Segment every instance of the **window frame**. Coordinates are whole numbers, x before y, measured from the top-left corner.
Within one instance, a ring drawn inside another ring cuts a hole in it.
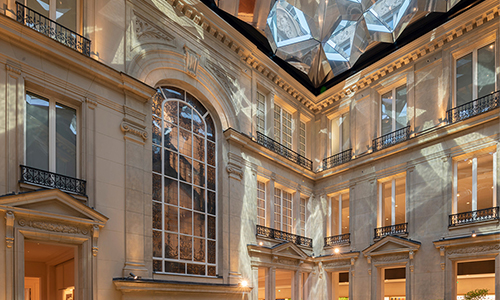
[[[350,125],[351,111],[348,109],[337,114],[329,119],[328,122],[329,141],[328,145],[329,157],[343,152],[352,148],[351,139],[351,130]],[[339,151],[335,153],[333,151],[333,139],[335,134],[332,130],[333,122],[342,118],[342,121],[338,127],[338,133],[336,133],[338,136],[338,145]],[[349,121],[348,127],[349,133],[349,140],[347,149],[344,149],[343,145],[344,133],[344,127],[345,121],[347,114]]]
[[[280,186],[275,185],[273,193],[273,225],[272,223],[274,229],[289,233],[294,233],[293,211],[294,205],[294,194],[287,189]],[[290,208],[285,208],[284,203],[284,193],[290,195]],[[289,216],[284,216],[285,209],[289,211]],[[283,224],[286,217],[291,223]],[[290,231],[283,227],[289,226]],[[281,191],[278,197],[276,191]],[[276,220],[277,215],[279,215],[279,221]],[[277,223],[279,223],[279,228],[276,228]],[[275,200],[279,197],[279,203]],[[277,207],[279,207],[279,211],[276,210]]]
[[[260,91],[257,91],[256,104],[256,127],[255,127],[257,132],[261,132],[262,134],[266,134],[267,125],[266,118],[267,98],[265,94]],[[261,129],[260,122],[261,121],[263,122],[263,126]],[[261,106],[263,106],[263,110],[261,110]]]
[[[282,105],[275,103],[274,106],[274,117],[273,115],[274,123],[274,137],[277,142],[291,150],[293,150],[293,114],[283,107]],[[286,134],[283,129],[289,127],[284,124],[284,120],[286,120],[285,114],[287,114],[291,117],[289,119],[290,125],[289,129],[290,131],[290,135]],[[289,137],[290,141],[284,140],[284,136]],[[277,136],[277,127],[279,127],[279,136]],[[277,121],[277,115],[279,115],[279,119]],[[279,113],[278,111],[279,108]]]
[[[391,224],[386,226],[393,226],[400,224],[408,223],[408,183],[407,172],[405,172],[386,177],[381,179],[377,181],[378,185],[378,191],[377,196],[378,200],[377,219],[377,228],[387,227],[384,225],[384,218],[386,217],[384,214],[383,184],[391,181]],[[405,212],[404,214],[405,218],[403,223],[396,223],[396,180],[401,178],[405,178],[405,194],[404,192],[405,198],[404,202],[405,204]]]
[[[82,24],[83,16],[83,1],[81,0],[75,0],[76,13],[75,28],[75,32],[83,35],[83,22]],[[49,4],[48,19],[52,20],[53,22],[57,22],[56,13],[56,4],[57,0],[48,0]],[[28,5],[28,0],[25,0],[21,2],[27,7],[31,9]]]
[[[299,209],[300,235],[306,237],[307,237],[307,220],[308,214],[307,207],[309,200],[310,199],[306,196],[300,195],[299,200],[300,201],[299,205]]]
[[[396,131],[397,124],[396,117],[396,95],[397,95],[396,91],[400,88],[404,86],[406,89],[406,106],[408,109],[408,85],[405,76],[405,78],[393,84],[388,88],[378,91],[378,98],[379,98],[378,102],[379,106],[378,113],[378,135],[379,137],[392,132]],[[382,133],[382,105],[383,95],[384,95],[390,92],[392,99],[391,105],[392,107],[392,114],[391,119],[392,117],[391,131],[387,133]],[[406,117],[406,125],[405,127],[409,125],[410,121],[408,117],[408,111]]]
[[[299,120],[299,138],[298,149],[299,154],[303,156],[304,157],[306,157],[307,149],[307,124],[305,121]]]
[[[256,197],[257,203],[256,202],[257,208],[257,224],[262,226],[266,226],[267,224],[267,193],[267,184],[264,180],[257,179],[256,191],[257,193]],[[264,213],[264,217],[259,216],[259,211],[261,211],[262,209]],[[260,198],[259,195],[260,192],[263,192],[264,198]],[[258,204],[262,201],[264,203],[264,207],[262,207]],[[265,188],[264,189],[260,189],[258,184],[263,184],[261,185]],[[261,221],[263,221],[263,225],[262,223]]]
[[[351,229],[350,222],[350,218],[351,200],[350,189],[344,189],[329,195],[330,213],[329,223],[330,236],[334,236],[343,235],[342,230],[343,225],[342,222],[342,201],[343,203],[342,196],[344,195],[348,195],[349,201],[349,209],[347,218],[349,219],[348,224],[348,232],[349,234]],[[338,204],[337,202],[338,213],[334,215],[334,205],[335,197],[338,197]],[[334,232],[338,232],[338,234],[333,234]],[[333,221],[337,221],[335,226],[335,222]]]

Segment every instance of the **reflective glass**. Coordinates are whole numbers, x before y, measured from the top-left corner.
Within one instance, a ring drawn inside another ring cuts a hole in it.
[[[216,197],[215,193],[211,191],[207,191],[208,198],[207,201],[207,212],[210,214],[215,215],[216,213]]]
[[[193,244],[194,244],[193,247],[194,251],[193,256],[194,259],[192,260],[199,262],[205,262],[205,239],[195,238],[194,237]]]
[[[479,210],[493,207],[493,184],[494,186],[493,177],[493,154],[487,154],[481,156],[477,158],[477,209]]]
[[[179,135],[179,149],[180,153],[187,156],[192,157],[192,133],[188,131],[181,129]]]
[[[28,166],[48,171],[49,169],[49,101],[32,94],[26,93],[26,163]]]
[[[161,119],[162,115],[162,106],[163,98],[161,94],[162,93],[157,92],[152,98],[152,113],[153,117],[157,118],[158,120]],[[157,124],[161,124],[160,122]],[[159,91],[159,90],[160,89],[156,90]]]
[[[161,203],[153,202],[153,206],[152,204],[153,212],[152,210],[153,216],[153,229],[156,229],[161,230],[162,228],[162,205]]]
[[[472,53],[464,56],[456,61],[456,106],[459,106],[473,100],[472,89],[473,80],[472,73]]]
[[[204,264],[200,265],[196,264],[187,264],[187,274],[198,275],[205,275],[205,266]]]
[[[40,14],[48,18],[49,18],[49,13],[50,7],[49,3],[51,2],[48,0],[26,0],[26,6]]]
[[[152,160],[153,160],[152,164],[152,168],[154,172],[155,172],[161,173],[161,148],[158,146],[153,145],[152,148]],[[29,157],[28,154],[27,157]],[[48,162],[47,165],[48,167]]]
[[[181,127],[189,131],[193,130],[192,129],[192,110],[189,106],[185,104],[179,103],[179,123]]]
[[[393,127],[392,123],[393,117],[393,109],[392,105],[393,101],[392,96],[392,91],[381,96],[381,135],[383,135],[389,133],[393,131]]]
[[[179,151],[178,148],[178,127],[167,122],[164,122],[164,132],[163,130],[164,138],[164,147],[176,152]]]
[[[180,238],[180,259],[191,260],[192,260],[192,237],[188,236],[185,236],[181,235]]]
[[[392,181],[389,181],[382,184],[382,197],[383,205],[382,203],[383,209],[383,218],[382,222],[383,226],[388,226],[392,225]]]
[[[178,208],[171,205],[164,205],[165,211],[165,230],[173,232],[178,232]]]
[[[166,121],[177,125],[178,123],[178,101],[166,101],[164,105],[163,116],[164,120]]]
[[[153,230],[153,256],[156,257],[162,257],[162,233],[161,231]]]
[[[179,184],[180,186],[180,193],[179,191],[180,197],[180,201],[179,206],[192,209],[192,186],[188,184],[180,182]]]
[[[180,263],[168,261],[165,261],[165,272],[172,273],[178,273],[183,274],[186,272],[185,263]]]
[[[216,226],[215,217],[212,216],[208,216],[207,225],[207,237],[210,239],[215,239],[216,235]]]
[[[164,174],[170,177],[174,178],[178,178],[178,154],[165,149],[164,154]],[[160,170],[157,172],[161,172],[161,168]]]
[[[194,212],[194,217],[193,215],[194,222],[193,229],[194,235],[200,237],[204,237],[205,235],[205,214]]]
[[[185,157],[181,155],[179,158],[179,175],[180,179],[189,183],[192,183],[192,160],[189,158]]]
[[[152,143],[154,144],[161,145],[161,123],[160,118],[153,116],[152,135]]]
[[[180,217],[179,215],[180,225],[180,233],[185,234],[191,235],[193,234],[192,229],[192,212],[188,210],[182,209],[179,210]]]
[[[215,190],[216,186],[216,175],[215,168],[208,166],[207,169],[207,187],[212,190]]]
[[[178,257],[178,235],[173,233],[165,233],[165,257],[168,258],[172,258],[177,259]]]
[[[207,141],[207,163],[213,166],[215,166],[216,156],[215,145],[216,144],[209,141]]]
[[[215,263],[216,261],[216,242],[214,241],[208,240],[207,243],[208,243],[207,252],[208,255],[207,259],[208,263]]]
[[[196,135],[193,135],[193,158],[200,161],[204,161],[205,159],[205,139]]]
[[[349,233],[349,207],[349,193],[344,193],[346,194],[342,194],[342,209],[341,213],[342,223],[342,227],[341,234],[344,234]]]
[[[351,114],[347,113],[342,116],[342,151],[344,151],[350,148],[350,115]]]
[[[406,178],[404,177],[400,177],[395,180],[396,187],[395,188],[396,193],[395,196],[395,224],[399,224],[406,223],[406,202],[405,204],[406,196],[405,190],[406,186]]]
[[[56,22],[68,28],[73,31],[77,32],[77,0],[55,0],[56,6]]]
[[[396,117],[396,128],[393,130],[397,130],[406,127],[408,123],[407,118],[407,96],[406,85],[396,88],[395,94],[396,92],[396,97],[395,104],[396,108],[395,115],[396,113],[395,119]]]
[[[212,141],[215,142],[215,127],[211,116],[209,115],[207,115],[205,119],[207,128],[207,138]]]
[[[76,177],[76,162],[77,152],[76,148],[77,138],[77,121],[76,110],[56,102],[56,173],[72,177]]]
[[[216,267],[214,266],[210,266],[206,267],[208,268],[208,276],[216,276]]]
[[[178,182],[175,180],[165,177],[164,184],[164,199],[165,203],[176,205],[178,204]]]
[[[330,136],[331,146],[331,156],[340,152],[340,143],[339,138],[340,140],[340,135],[341,121],[342,117],[341,116],[331,120],[331,129],[330,133],[331,137]]]
[[[188,92],[186,92],[186,102],[192,105],[198,113],[202,116],[207,112],[206,108],[192,95]]]
[[[205,212],[205,190],[197,187],[194,187],[193,190],[193,209],[201,212]]]
[[[489,45],[478,49],[477,77],[478,89],[478,98],[485,96],[495,91],[495,50],[494,43]]]
[[[160,201],[162,200],[161,189],[162,189],[161,182],[161,175],[155,174],[153,174],[152,179],[152,192],[153,192],[152,196],[153,200]]]
[[[193,183],[196,185],[203,187],[205,186],[205,164],[195,161],[193,161],[193,174],[194,178]]]
[[[457,178],[457,213],[472,211],[472,170],[473,158],[464,160],[458,162],[457,171],[458,171]]]
[[[193,113],[193,132],[199,135],[204,136],[205,136],[205,126],[203,121],[201,117],[198,113]]]
[[[184,100],[184,90],[174,87],[164,87],[162,90],[167,100],[168,99],[175,99]],[[173,102],[176,103],[178,102]]]

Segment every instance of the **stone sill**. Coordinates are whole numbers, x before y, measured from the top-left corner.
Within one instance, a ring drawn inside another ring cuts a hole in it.
[[[272,245],[271,247],[275,246],[276,245],[289,242],[295,245],[301,249],[305,251],[312,251],[313,249],[313,247],[309,247],[297,244],[295,244],[289,241],[277,239],[269,238],[260,236],[256,236],[257,241],[257,245],[259,240],[265,241],[271,244]],[[267,247],[269,245],[263,245]]]
[[[242,295],[251,291],[252,287],[242,287],[236,284],[228,284],[205,282],[186,282],[165,280],[149,279],[139,279],[135,280],[130,278],[113,278],[113,282],[117,290],[118,290],[124,293],[130,292],[155,293],[170,293],[174,292],[189,293],[194,293],[196,294],[205,293],[227,295],[241,294]]]
[[[466,228],[477,227],[494,224],[497,223],[497,224],[500,223],[500,221],[498,218],[497,220],[479,221],[472,223],[465,224],[452,226],[448,226],[448,229],[454,231],[452,230],[456,230]]]
[[[31,184],[27,183],[19,183],[19,187],[22,189],[26,189],[32,191],[43,189],[48,189],[46,190],[54,189],[56,188],[47,187],[40,185]],[[69,192],[62,190],[61,191],[86,204],[88,200],[88,197],[86,196],[79,195]]]

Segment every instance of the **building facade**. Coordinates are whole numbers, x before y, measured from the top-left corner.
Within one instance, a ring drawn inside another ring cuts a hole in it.
[[[259,48],[243,32],[225,21],[215,10],[199,0],[109,0],[27,1],[0,0],[0,267],[0,299],[255,299],[389,299],[459,299],[472,289],[486,289],[490,300],[500,293],[500,239],[498,195],[500,42],[499,1],[491,0],[472,2],[447,20],[367,64],[316,96]],[[247,1],[221,1],[218,5],[258,23],[259,0],[248,13]]]

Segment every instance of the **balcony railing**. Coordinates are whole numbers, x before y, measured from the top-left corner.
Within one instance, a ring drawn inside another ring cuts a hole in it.
[[[50,188],[54,188],[59,189],[66,192],[72,193],[83,196],[86,196],[86,181],[79,179],[59,174],[54,173],[39,169],[21,165],[21,176],[20,183],[33,184],[39,186]]]
[[[372,141],[372,147],[373,151],[378,151],[391,146],[407,140],[410,138],[410,126],[406,126],[408,127],[405,127],[389,133],[377,138]]]
[[[408,227],[408,223],[401,223],[403,224],[399,224],[388,226],[376,228],[374,230],[374,238],[377,239],[385,236],[392,235],[401,235],[408,234],[407,227]]]
[[[38,13],[24,5],[16,1],[17,15],[17,21],[61,43],[87,56],[90,56],[91,50],[90,46],[91,44],[90,40],[82,36],[62,25]]]
[[[312,160],[308,159],[283,145],[269,137],[257,131],[257,143],[274,152],[301,166],[307,169],[312,170]]]
[[[350,244],[350,233],[345,233],[347,234],[343,234],[334,236],[325,237],[324,239],[325,243],[325,247],[332,246],[340,245],[345,244]]]
[[[449,124],[454,123],[480,114],[489,111],[493,109],[498,108],[499,104],[500,90],[467,103],[451,109],[447,111],[447,119]]]
[[[258,224],[256,230],[256,235],[262,237],[279,240],[292,242],[292,243],[303,246],[312,247],[312,239],[305,237],[285,232],[271,228],[265,227]]]
[[[453,227],[468,224],[488,221],[495,220],[499,220],[499,206],[495,207],[484,209],[473,211],[466,212],[455,214],[449,215],[449,227]]]
[[[349,149],[344,151],[324,159],[323,162],[323,170],[326,170],[345,163],[351,160],[352,158],[352,149]]]

